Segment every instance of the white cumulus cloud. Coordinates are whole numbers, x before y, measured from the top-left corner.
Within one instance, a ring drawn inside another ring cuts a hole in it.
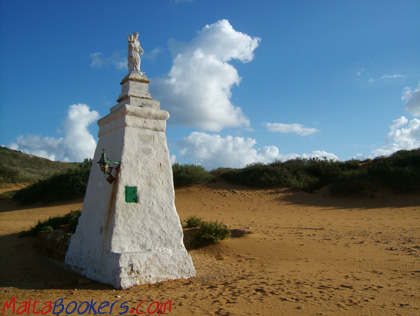
[[[89,54],[89,57],[91,61],[90,67],[95,68],[100,68],[109,66],[113,66],[119,70],[121,70],[127,68],[127,59],[121,56],[118,52],[114,52],[111,56],[107,57],[104,57],[102,52],[97,52]]]
[[[8,147],[15,150],[19,150],[25,153],[45,158],[56,161],[57,157],[62,157],[64,154],[61,144],[62,144],[63,138],[59,138],[47,137],[42,138],[36,135],[32,135],[22,136],[22,135],[17,138],[16,142],[10,143]]]
[[[392,125],[390,127],[390,131],[387,136],[386,145],[373,151],[373,156],[387,156],[399,150],[410,150],[415,149],[420,147],[420,120],[415,118],[410,121],[405,117],[403,115],[401,118],[394,120]]]
[[[162,50],[158,47],[149,52],[145,52],[142,58],[148,59],[152,61],[155,61],[158,55],[162,53]]]
[[[295,153],[287,154],[281,154],[279,150],[276,146],[265,146],[261,148],[255,148],[256,140],[251,138],[237,137],[229,136],[223,137],[216,134],[209,134],[202,132],[192,132],[189,136],[176,143],[181,149],[180,154],[182,157],[187,158],[193,163],[200,164],[207,169],[210,170],[220,167],[226,167],[241,168],[249,164],[258,162],[263,163],[270,163],[277,160],[284,161],[300,157],[305,158],[317,158],[338,160],[338,157],[333,154],[322,151],[315,151],[309,154],[299,155]]]
[[[299,157],[308,159],[313,158],[317,158],[321,159],[332,160],[336,161],[340,159],[335,155],[335,154],[324,151],[318,150],[316,150],[309,154],[304,153]]]
[[[405,107],[408,112],[414,116],[420,116],[420,83],[419,81],[419,86],[413,91],[412,87],[407,87],[405,88],[403,93],[402,100],[406,101],[406,103]]]
[[[267,123],[265,124],[268,130],[272,132],[287,133],[294,133],[299,135],[304,136],[310,135],[318,131],[316,128],[307,128],[300,124],[293,124],[273,123]]]
[[[204,27],[191,42],[183,43],[172,41],[170,48],[173,58],[173,65],[167,77],[153,80],[151,84],[151,90],[154,97],[161,101],[162,106],[171,113],[170,123],[199,128],[203,130],[214,131],[219,131],[227,127],[249,126],[249,120],[242,112],[241,108],[231,104],[231,89],[234,85],[238,85],[241,79],[236,69],[228,62],[235,59],[245,63],[251,61],[254,56],[253,52],[258,47],[260,39],[234,30],[230,23],[226,20],[221,20],[213,24]]]
[[[397,129],[399,127],[404,125],[408,123],[408,119],[405,117],[403,116],[398,119],[394,120],[393,119],[393,123],[390,127],[391,133]]]
[[[86,158],[92,158],[96,147],[96,142],[94,138],[88,130],[88,126],[99,118],[99,113],[96,111],[91,111],[86,104],[76,104],[69,107],[67,116],[63,123],[63,127],[64,137],[59,138],[49,137],[40,137],[35,135],[19,136],[15,142],[8,145],[8,147],[25,153],[47,158],[51,160],[82,161]]]
[[[370,78],[368,79],[368,83],[372,83],[377,82],[381,80],[389,80],[405,78],[407,77],[405,75],[397,74],[386,74],[381,77],[376,79],[372,78]],[[358,72],[358,75],[360,75],[364,72]],[[368,76],[370,75],[368,74],[367,74]]]
[[[404,78],[407,76],[399,74],[386,75],[388,74],[384,75],[383,75],[381,79],[391,79]]]

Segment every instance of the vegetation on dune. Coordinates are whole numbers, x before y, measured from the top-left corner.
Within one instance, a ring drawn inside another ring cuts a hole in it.
[[[19,191],[13,196],[13,200],[18,201],[21,203],[26,204],[32,203],[36,201],[44,201],[49,202],[59,200],[68,200],[83,197],[85,193],[90,170],[90,162],[86,162],[83,164],[79,164],[79,167],[75,169],[70,169],[63,173],[54,175],[44,180],[35,183]]]
[[[415,192],[420,190],[420,149],[409,151],[403,150],[395,153],[389,157],[385,158],[377,158],[361,166],[352,172],[342,173],[332,181],[330,188],[331,193],[337,195],[342,195],[356,193],[367,194],[371,196],[380,188],[387,188],[392,190],[396,193],[406,193]]]
[[[54,229],[58,229],[63,227],[66,231],[70,233],[74,233],[76,229],[81,212],[80,210],[75,210],[77,211],[72,211],[67,214],[63,216],[59,216],[51,217],[49,219],[42,221],[38,220],[38,222],[27,231],[24,232],[20,235],[25,236],[35,236],[39,233],[43,231],[49,231]]]
[[[185,224],[184,228],[189,228],[196,227],[200,226],[200,225],[203,221],[203,219],[196,216],[191,216],[184,220]]]
[[[300,158],[283,162],[278,161],[270,164],[256,163],[240,169],[221,168],[208,172],[200,165],[181,165],[177,163],[173,165],[173,176],[175,187],[179,187],[211,182],[217,179],[223,179],[234,184],[265,188],[274,187],[291,188],[308,192],[312,192],[328,185],[331,193],[335,195],[347,195],[354,194],[372,196],[381,188],[390,189],[397,193],[414,192],[420,190],[420,149],[408,151],[399,151],[388,157],[383,157],[365,161],[351,160],[343,162],[317,158],[305,159]],[[0,158],[5,157],[0,166],[0,182],[18,182],[31,179],[39,180],[28,187],[19,191],[12,198],[22,203],[31,203],[37,201],[44,201],[65,200],[82,197],[85,192],[92,161],[87,159],[82,163],[74,164],[55,162],[44,159],[27,155],[2,147],[0,151]],[[29,171],[35,169],[39,172],[37,176]]]
[[[317,158],[309,159],[296,159],[283,162],[275,162],[271,164],[253,164],[241,169],[230,169],[220,172],[221,177],[232,183],[258,187],[283,187],[312,192],[330,184],[330,192],[335,195],[342,195],[359,194],[372,196],[379,188],[388,188],[397,193],[412,192],[420,190],[420,149],[408,151],[398,151],[388,158],[383,157],[365,161],[351,160],[343,162]]]
[[[190,241],[190,245],[193,249],[214,243],[216,244],[221,240],[228,238],[231,238],[231,231],[222,222],[214,221],[207,222],[196,216],[191,216],[185,220],[188,228],[198,227]],[[55,216],[42,221],[40,220],[28,230],[20,233],[20,237],[31,236],[36,236],[40,233],[46,231],[60,230],[69,233],[74,234],[81,214],[81,210],[75,210],[77,211],[72,211],[62,216]]]
[[[253,164],[241,169],[231,169],[221,173],[221,177],[232,183],[258,187],[284,187],[312,192],[328,184],[342,172],[357,168],[359,161],[353,161],[343,162],[317,158],[307,159],[298,158],[284,162],[276,162],[269,164],[263,164],[261,163]]]
[[[179,187],[203,183],[207,183],[214,180],[214,176],[205,170],[202,166],[186,164],[187,165],[180,165],[179,163],[175,163],[172,167],[173,171],[173,175],[174,183],[175,187]]]
[[[32,183],[37,181],[46,179],[56,173],[61,173],[66,171],[69,169],[74,169],[78,167],[79,163],[55,162],[47,159],[25,154],[5,147],[0,147],[0,184],[9,183]]]
[[[57,173],[45,179],[35,183],[19,191],[13,196],[13,200],[17,201],[24,204],[29,204],[38,201],[44,201],[49,202],[59,200],[66,200],[83,197],[85,193],[87,185],[90,169],[93,161],[86,159],[83,163],[79,163],[77,168],[69,169],[63,173]],[[207,172],[203,167],[196,165],[185,165],[173,164],[174,183],[176,187],[186,186],[195,184],[206,183],[214,180],[214,176]]]
[[[205,222],[205,221],[200,223],[199,228],[193,237],[190,242],[190,247],[196,248],[212,243],[217,243],[222,240],[231,236],[230,230],[223,223],[215,221]]]

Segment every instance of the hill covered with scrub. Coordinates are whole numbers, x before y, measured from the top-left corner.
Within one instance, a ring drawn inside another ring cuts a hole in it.
[[[388,157],[383,157],[361,161],[360,160],[336,161],[324,159],[296,159],[283,162],[276,162],[269,164],[254,164],[241,169],[223,169],[219,170],[221,177],[232,183],[260,187],[286,187],[311,192],[329,185],[331,194],[336,195],[347,195],[351,194],[374,195],[376,191],[382,188],[392,189],[395,193],[414,192],[420,190],[420,149],[410,151],[399,151]]]
[[[399,151],[388,157],[383,157],[362,161],[358,160],[338,161],[317,158],[307,159],[299,158],[283,162],[277,161],[270,164],[257,163],[239,169],[227,168],[221,168],[208,172],[203,167],[196,165],[181,165],[177,163],[173,165],[174,183],[176,187],[185,186],[222,180],[235,184],[261,188],[289,188],[308,192],[312,192],[327,186],[331,195],[351,195],[374,196],[380,189],[389,189],[396,193],[407,193],[420,191],[420,149],[408,151]],[[14,151],[3,147],[0,151],[0,184],[26,182],[32,184],[16,193],[12,198],[22,203],[30,203],[41,200],[46,201],[63,200],[82,197],[85,192],[89,173],[93,160],[86,160],[82,163],[71,163],[55,162]]]
[[[11,183],[32,183],[37,181],[46,179],[54,174],[77,168],[81,164],[75,163],[52,161],[48,159],[42,158],[36,156],[25,154],[21,152],[4,147],[0,147],[0,184]]]

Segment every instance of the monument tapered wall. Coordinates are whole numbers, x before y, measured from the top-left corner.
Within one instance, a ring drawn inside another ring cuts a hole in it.
[[[99,139],[93,161],[98,162],[104,149],[110,160],[121,162],[120,166],[112,171],[115,180],[110,184],[97,164],[93,164],[90,174],[82,212],[76,231],[72,237],[65,261],[75,270],[91,279],[110,284],[117,288],[126,288],[138,284],[159,282],[171,279],[195,277],[195,271],[192,261],[183,244],[183,234],[179,217],[176,211],[172,170],[165,133],[166,121],[169,117],[169,113],[160,109],[159,102],[152,99],[148,91],[149,81],[144,74],[135,69],[123,79],[118,104],[112,108],[109,114],[98,121],[99,129]]]

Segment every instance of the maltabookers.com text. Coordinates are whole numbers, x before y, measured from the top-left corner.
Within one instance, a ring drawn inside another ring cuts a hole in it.
[[[133,314],[134,315],[159,315],[171,312],[172,308],[172,301],[170,300],[163,303],[156,301],[148,303],[145,300],[138,303],[136,307],[129,307],[127,301],[122,301],[118,300],[114,302],[105,301],[101,302],[95,301],[93,300],[80,302],[72,301],[65,304],[64,299],[60,298],[55,301],[47,301],[43,302],[30,298],[24,301],[16,302],[16,297],[14,297],[8,301],[5,301],[3,306],[0,305],[2,311],[1,315],[5,315],[5,312],[20,315],[44,315],[50,313],[55,314],[59,314],[63,313],[69,315],[111,315],[114,311],[114,314],[123,315]]]

